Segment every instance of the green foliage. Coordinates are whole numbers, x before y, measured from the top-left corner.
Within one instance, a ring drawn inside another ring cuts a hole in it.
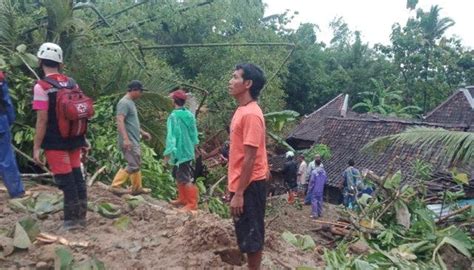
[[[118,229],[123,231],[127,230],[128,227],[131,221],[130,217],[123,215],[121,216],[113,222],[113,226]]]
[[[20,223],[16,223],[14,233],[13,240],[13,244],[16,248],[25,249],[29,248],[32,244],[32,243],[27,233],[23,227]]]
[[[96,257],[89,258],[80,262],[75,263],[73,255],[71,250],[65,247],[57,247],[55,250],[54,264],[54,268],[61,270],[68,270],[72,269],[83,270],[89,269],[98,270],[105,270],[105,264],[101,261],[95,258]]]
[[[418,127],[414,128],[410,128],[403,132],[398,134],[380,137],[375,139],[366,145],[363,150],[385,151],[390,145],[403,144],[417,145],[418,148],[427,152],[431,151],[431,148],[436,145],[442,145],[440,156],[452,164],[468,164],[474,157],[474,134],[470,132],[454,131],[450,131],[438,128],[433,128]]]
[[[420,159],[416,159],[413,163],[412,161],[412,166],[414,173],[414,177],[423,181],[430,180],[433,170],[433,166],[429,163],[425,161]]]
[[[116,218],[120,216],[121,214],[121,209],[117,206],[113,204],[104,202],[97,205],[96,208],[98,213],[107,218]]]
[[[71,251],[68,249],[63,247],[59,247],[55,249],[55,260],[54,258],[55,263],[55,267],[56,269],[65,270],[71,269],[72,267],[73,262],[74,258]]]
[[[388,179],[386,180],[384,184],[384,188],[392,190],[396,190],[399,189],[402,178],[401,171],[398,171]]]
[[[373,91],[364,92],[360,93],[363,100],[352,107],[354,109],[362,108],[363,112],[382,114],[381,115],[395,116],[407,118],[413,117],[417,113],[421,111],[421,108],[414,106],[410,106],[402,107],[401,103],[403,99],[402,97],[403,91],[384,86],[383,82],[372,79],[370,80],[374,87]]]
[[[218,215],[223,218],[230,218],[230,210],[228,205],[220,200],[219,198],[215,197],[211,197],[208,202],[208,208],[210,212]]]
[[[308,235],[304,235],[294,234],[288,231],[286,231],[282,233],[282,238],[287,242],[299,248],[304,251],[310,251],[314,249],[316,245],[312,238]]]
[[[314,159],[316,155],[320,155],[323,160],[327,160],[331,158],[331,153],[330,149],[327,145],[321,144],[315,144],[309,149],[304,152],[305,159],[310,161],[314,160]]]
[[[367,197],[359,200],[359,208],[350,213],[352,223],[358,223],[363,230],[359,229],[359,241],[367,244],[369,251],[359,256],[347,254],[347,242],[341,242],[335,250],[326,250],[324,256],[326,264],[330,269],[354,269],[358,268],[367,269],[446,269],[446,264],[441,260],[440,248],[444,245],[451,245],[462,255],[471,258],[474,240],[463,230],[454,226],[444,228],[434,222],[435,214],[427,206],[423,199],[423,194],[417,193],[414,187],[408,186],[401,182],[401,171],[387,177],[377,188],[376,198]]]
[[[287,150],[295,152],[293,151],[295,151],[293,147],[287,143],[285,139],[282,137],[270,131],[267,131],[267,135],[268,135],[275,141],[277,145],[281,145],[287,149]]]
[[[452,177],[453,175],[453,180],[459,184],[465,185],[469,185],[469,177],[466,173],[458,172],[459,171],[455,168],[453,168],[452,170],[451,168]]]
[[[269,130],[273,132],[281,132],[284,127],[287,123],[295,121],[299,115],[299,113],[294,111],[288,110],[283,110],[285,111],[273,112],[272,112],[264,114],[265,121],[267,125],[266,125]]]
[[[325,260],[327,266],[326,268],[331,270],[342,269],[346,269],[350,268],[350,263],[351,265],[350,258],[346,256],[348,250],[347,245],[348,244],[339,244],[337,248],[335,249],[329,250],[331,249],[325,249],[324,254],[324,262]]]
[[[127,202],[127,203],[131,209],[134,209],[142,204],[146,202],[144,198],[140,195],[136,196],[129,195],[131,196],[126,196],[125,198]]]

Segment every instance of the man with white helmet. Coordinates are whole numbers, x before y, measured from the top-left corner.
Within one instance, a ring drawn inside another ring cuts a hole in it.
[[[63,54],[60,46],[53,43],[43,43],[36,54],[39,60],[39,65],[44,73],[44,78],[36,83],[34,87],[33,108],[37,113],[36,130],[34,139],[33,156],[34,160],[39,164],[44,164],[41,155],[41,149],[43,149],[49,168],[52,172],[59,188],[63,191],[64,197],[64,229],[68,230],[86,226],[87,202],[87,190],[85,181],[81,169],[81,163],[80,158],[82,149],[87,147],[84,131],[72,134],[64,135],[60,120],[64,118],[61,112],[57,110],[56,103],[60,101],[58,97],[67,91],[81,91],[79,87],[72,78],[60,73],[63,62]],[[87,119],[85,123],[87,126]]]
[[[282,171],[285,183],[288,189],[288,203],[293,204],[294,202],[297,189],[297,173],[298,169],[297,167],[297,163],[294,159],[294,154],[292,151],[288,151],[285,155],[285,156],[287,160],[284,165],[283,171]]]

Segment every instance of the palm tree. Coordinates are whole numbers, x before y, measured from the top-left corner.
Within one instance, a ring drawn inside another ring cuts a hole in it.
[[[448,17],[440,18],[439,13],[441,9],[439,6],[435,5],[431,7],[430,11],[426,13],[421,10],[422,9],[418,10],[417,17],[420,21],[419,22],[425,41],[431,45],[434,45],[434,42],[442,37],[446,31],[456,23],[452,19]]]
[[[444,159],[449,161],[450,165],[464,164],[472,166],[474,158],[474,133],[470,132],[454,131],[437,128],[416,127],[408,129],[402,133],[377,138],[364,146],[363,150],[372,150],[376,152],[383,152],[393,145],[399,145],[406,144],[415,145],[425,152],[429,152],[434,147],[443,146],[440,155],[444,156]]]
[[[419,24],[422,36],[423,36],[423,48],[425,56],[423,67],[422,76],[426,83],[428,81],[428,77],[429,72],[432,53],[437,41],[443,36],[447,29],[453,26],[455,23],[451,18],[447,17],[441,18],[439,13],[441,9],[439,6],[435,5],[431,7],[430,12],[423,12],[420,8],[417,12],[417,17],[419,20]],[[428,89],[425,87],[423,91],[423,112],[426,112],[428,108]]]

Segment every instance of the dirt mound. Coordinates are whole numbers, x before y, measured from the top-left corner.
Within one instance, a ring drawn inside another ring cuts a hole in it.
[[[116,196],[96,185],[89,191],[89,202],[93,205],[110,202],[118,207],[127,226],[119,226],[118,222],[121,218],[110,219],[92,211],[88,212],[88,229],[71,232],[61,232],[62,211],[50,214],[37,221],[41,232],[61,236],[69,241],[88,242],[88,247],[69,246],[76,263],[95,257],[104,263],[107,269],[157,269],[180,268],[201,268],[206,267],[215,268],[238,269],[245,266],[245,258],[240,256],[236,243],[232,222],[201,211],[194,215],[180,213],[164,202],[145,197],[145,201],[132,209],[125,199]],[[283,241],[280,232],[267,230],[266,244],[263,261],[264,268],[293,268],[304,265],[316,266],[321,264],[319,255],[314,252],[303,252]],[[54,266],[55,250],[63,245],[59,243],[49,244],[35,242],[28,250],[17,250],[12,254],[0,260],[0,269],[36,268],[50,269]],[[17,221],[27,216],[32,216],[37,219],[35,215],[11,210],[5,193],[0,193],[0,236],[14,227]],[[37,187],[34,192],[61,193],[57,189],[49,187]]]
[[[269,200],[267,206],[267,226],[270,230],[281,233],[285,231],[289,231],[293,233],[305,235],[310,235],[318,246],[327,247],[335,247],[337,237],[326,230],[330,228],[326,225],[336,221],[341,217],[337,211],[337,206],[329,203],[323,203],[323,216],[315,221],[310,217],[311,213],[311,206],[299,203],[291,205],[288,204],[285,196],[276,196]]]

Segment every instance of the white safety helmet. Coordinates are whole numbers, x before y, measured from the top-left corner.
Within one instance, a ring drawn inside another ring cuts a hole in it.
[[[288,151],[287,153],[286,151],[285,157],[287,158],[294,157],[294,153],[292,151]]]
[[[44,59],[54,61],[59,63],[63,63],[63,54],[62,50],[60,46],[56,44],[47,42],[48,43],[43,43],[40,47],[37,53],[37,57],[40,59]]]

